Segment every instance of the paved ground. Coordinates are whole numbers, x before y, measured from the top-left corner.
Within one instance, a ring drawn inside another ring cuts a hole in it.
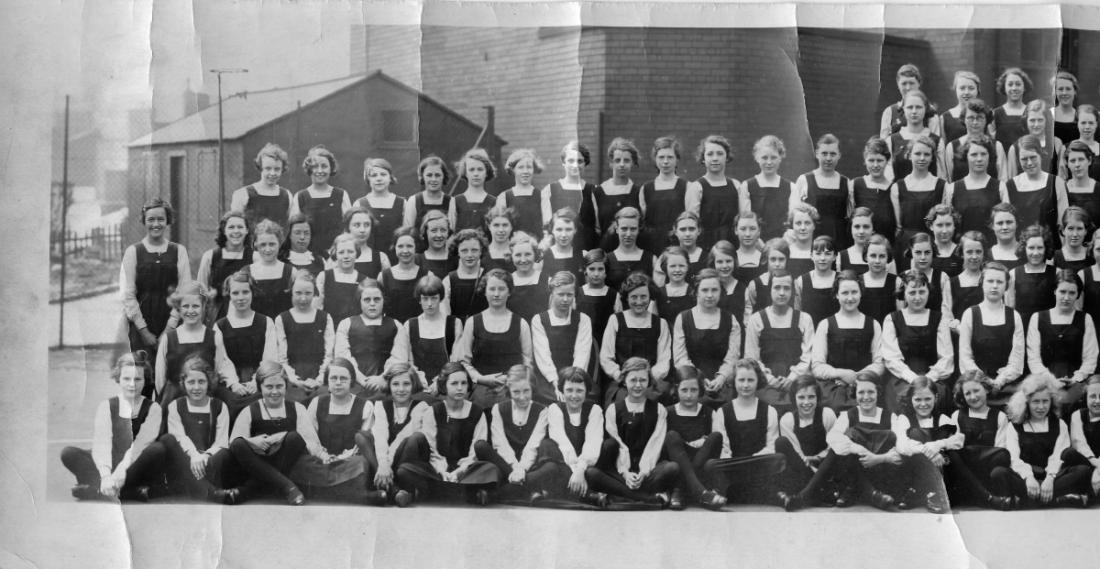
[[[1081,530],[1096,527],[1098,511],[1018,512],[1014,513],[962,510],[949,517],[912,513],[884,513],[862,506],[843,511],[821,509],[789,514],[767,507],[736,507],[722,514],[693,509],[683,512],[566,512],[498,506],[482,509],[442,505],[420,505],[406,510],[323,504],[291,509],[269,499],[234,508],[179,502],[117,506],[100,503],[75,503],[68,493],[73,480],[57,459],[61,448],[69,443],[87,447],[95,405],[115,392],[108,371],[116,353],[111,349],[50,350],[47,446],[45,457],[46,503],[13,499],[5,515],[26,515],[31,524],[49,523],[40,538],[0,553],[0,567],[273,567],[566,567],[730,567],[735,560],[743,567],[1049,567],[1051,556],[1069,560],[1078,566],[1095,566],[1100,544]],[[52,531],[70,527],[74,533]]]

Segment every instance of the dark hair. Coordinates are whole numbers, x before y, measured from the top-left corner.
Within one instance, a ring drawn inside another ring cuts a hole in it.
[[[378,220],[372,211],[361,206],[353,206],[342,215],[341,225],[345,233],[346,232],[350,232],[350,224],[354,216],[358,214],[363,214],[367,215],[371,223],[371,232],[373,237],[374,227],[378,225]]]
[[[992,384],[989,377],[983,372],[979,370],[972,370],[962,374],[955,384],[953,392],[953,400],[957,408],[967,410],[968,406],[964,396],[964,384],[968,382],[975,382],[980,384],[985,390],[987,395],[992,392]]]
[[[641,272],[636,271],[629,274],[622,283],[619,291],[621,300],[624,305],[628,303],[629,294],[633,291],[640,288],[645,288],[649,294],[651,299],[654,297],[652,283],[649,277]]]
[[[168,225],[172,225],[174,221],[174,210],[170,204],[165,200],[159,197],[154,197],[145,202],[141,209],[141,216],[140,218],[142,226],[144,226],[146,213],[150,210],[160,208],[164,208],[166,215],[166,221]]]
[[[1080,297],[1083,291],[1083,282],[1079,276],[1075,271],[1068,269],[1057,269],[1055,275],[1055,287],[1061,283],[1069,283],[1075,285],[1077,289],[1077,296]]]
[[[743,358],[736,361],[733,365],[733,373],[736,378],[736,370],[741,369],[751,370],[754,374],[756,378],[756,388],[759,389],[766,385],[766,376],[763,370],[762,364],[755,358]]]
[[[478,281],[476,289],[476,294],[483,295],[487,289],[488,281],[492,278],[498,279],[505,283],[509,293],[513,292],[515,287],[513,279],[511,274],[504,270],[499,268],[494,268],[484,273]]]
[[[936,218],[943,216],[947,216],[951,218],[954,226],[957,230],[961,223],[961,217],[954,207],[949,204],[938,203],[932,206],[924,218],[927,229],[931,230]],[[955,237],[953,233],[952,239]]]
[[[425,387],[421,382],[415,367],[411,364],[407,362],[397,362],[385,371],[382,376],[384,381],[383,393],[387,396],[391,395],[390,385],[394,378],[404,375],[410,376],[412,387],[412,395],[423,391]]]
[[[839,289],[842,282],[847,281],[855,282],[859,288],[861,295],[864,293],[864,286],[861,277],[851,270],[844,270],[839,272],[838,272],[834,279],[833,296],[836,297],[839,293]]]
[[[696,151],[696,158],[699,164],[704,164],[705,144],[714,144],[723,148],[727,155],[726,162],[728,165],[733,159],[732,146],[729,139],[721,135],[713,134],[702,139],[699,144]]]
[[[904,415],[908,417],[912,420],[916,416],[916,412],[912,405],[912,398],[917,391],[921,389],[928,389],[932,392],[934,399],[938,399],[934,382],[925,375],[919,375],[898,394],[897,405],[897,409]],[[932,412],[935,413],[935,407]],[[914,424],[913,427],[918,426]]]
[[[613,159],[615,151],[621,151],[629,153],[635,167],[639,164],[639,152],[632,140],[620,137],[617,137],[612,140],[607,149],[607,156],[609,160]]]
[[[1053,258],[1052,240],[1049,230],[1045,227],[1037,224],[1033,224],[1024,229],[1019,235],[1017,255],[1022,258],[1026,258],[1026,249],[1028,240],[1035,238],[1041,239],[1044,247],[1044,258],[1049,259]]]
[[[458,248],[461,243],[470,240],[476,240],[483,254],[487,249],[488,243],[486,238],[480,229],[471,228],[467,228],[459,231],[451,236],[448,251],[450,257],[457,258],[458,254]]]
[[[444,364],[435,380],[437,386],[437,390],[440,396],[447,396],[447,390],[446,383],[450,375],[457,373],[465,373],[469,388],[470,377],[465,367],[460,362],[448,362]]]
[[[125,352],[117,359],[115,364],[112,369],[111,376],[113,380],[117,383],[120,377],[122,368],[130,366],[137,367],[142,371],[143,381],[148,382],[152,380],[154,371],[153,364],[150,360],[150,355],[144,350],[137,350],[132,352]]]
[[[819,408],[822,404],[822,389],[816,378],[808,373],[802,373],[789,385],[788,390],[789,398],[793,406],[798,392],[806,388],[812,388],[817,398],[817,404]]]
[[[356,370],[354,364],[348,359],[341,357],[335,357],[330,363],[325,376],[325,382],[327,385],[329,378],[329,374],[334,367],[344,368],[349,374],[352,381],[352,385],[355,385],[356,379]]]
[[[255,295],[256,289],[256,283],[251,275],[250,266],[245,266],[224,279],[222,285],[222,293],[227,299],[230,294],[230,286],[232,282],[245,283],[249,286],[251,292]]]
[[[425,276],[421,277],[417,282],[414,288],[413,294],[418,299],[423,296],[438,296],[441,301],[445,298],[445,289],[441,280],[434,273],[428,272]]]
[[[295,225],[306,223],[310,231],[310,241],[312,245],[313,236],[316,232],[312,219],[305,214],[299,212],[289,217],[286,223],[286,235],[279,250],[279,258],[286,258],[292,248],[291,239],[291,234]]]
[[[1024,84],[1024,96],[1033,89],[1034,85],[1028,74],[1018,67],[1010,67],[1005,69],[997,79],[995,85],[996,92],[1001,94],[1006,95],[1006,83],[1009,75],[1016,75],[1021,79]]]
[[[581,368],[573,366],[567,366],[558,370],[558,378],[557,387],[559,391],[564,391],[565,383],[580,383],[585,386],[586,392],[591,391],[592,381],[591,377],[588,372]]]
[[[581,157],[585,166],[591,165],[591,153],[587,146],[575,140],[572,140],[564,145],[560,154],[560,160],[564,163],[566,155],[569,151],[576,151]]]
[[[680,142],[676,137],[669,135],[671,136],[663,136],[658,138],[654,141],[651,153],[651,157],[655,160],[658,152],[663,149],[669,148],[673,150],[677,161],[682,160],[682,147]]]
[[[207,394],[209,395],[213,388],[214,368],[200,353],[192,353],[185,358],[179,369],[178,382],[181,387],[184,383],[189,372],[195,371],[203,374],[207,382]]]
[[[330,177],[335,177],[339,171],[338,163],[333,153],[322,145],[316,145],[308,151],[306,157],[303,161],[302,167],[308,175],[312,175],[312,170],[316,163],[318,157],[326,159],[329,163],[330,167]]]
[[[424,185],[424,172],[428,167],[435,166],[439,167],[442,173],[443,177],[441,188],[447,185],[451,178],[450,172],[445,162],[439,157],[435,155],[429,155],[420,161],[417,168],[417,178],[422,188]]]
[[[229,220],[235,218],[239,218],[244,222],[246,229],[246,233],[243,244],[245,249],[250,247],[251,228],[244,213],[237,210],[230,210],[223,214],[220,219],[215,240],[216,247],[223,248],[226,246],[228,239],[225,232],[226,226]]]
[[[888,144],[884,139],[878,136],[872,136],[867,141],[864,146],[863,154],[865,158],[869,154],[878,154],[883,156],[888,161],[890,160],[891,154]]]

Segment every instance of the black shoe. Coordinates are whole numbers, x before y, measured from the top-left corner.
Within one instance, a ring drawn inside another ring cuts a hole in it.
[[[304,505],[306,501],[303,493],[297,486],[293,486],[286,492],[286,500],[289,505],[296,506]]]
[[[138,501],[144,503],[148,502],[150,498],[150,487],[145,485],[141,485],[130,488],[124,488],[119,492],[119,500]]]
[[[100,496],[98,489],[86,484],[76,484],[71,491],[73,497],[79,500],[92,500],[97,498]]]
[[[870,502],[873,507],[886,511],[892,510],[895,504],[894,498],[888,494],[877,490],[872,490],[870,496]]]
[[[550,497],[548,492],[544,490],[538,490],[531,493],[529,499],[529,505],[534,506]]]
[[[1055,498],[1053,504],[1057,506],[1067,506],[1081,508],[1088,508],[1088,495],[1072,493]]]
[[[713,511],[719,511],[726,505],[727,501],[726,497],[714,490],[705,490],[700,498],[700,503],[703,507]]]
[[[934,514],[946,514],[951,512],[950,504],[946,496],[937,492],[929,492],[926,497],[925,504],[927,511]]]
[[[823,490],[818,492],[816,498],[817,503],[823,506],[830,507],[834,507],[838,506],[839,491],[832,490]]]
[[[1011,511],[1018,508],[1018,501],[1015,496],[999,496],[991,494],[986,501],[986,504],[989,508],[1001,511]]]
[[[211,502],[218,503],[225,505],[235,505],[240,503],[240,490],[237,488],[227,488],[225,489],[214,489],[210,494],[209,499]]]
[[[682,490],[676,487],[671,493],[668,506],[670,510],[681,511],[685,509],[685,505]]]
[[[796,494],[791,494],[781,491],[777,493],[777,499],[786,512],[794,512],[803,508],[804,506],[804,502],[800,495]]]
[[[846,489],[838,494],[834,505],[839,508],[845,508],[854,506],[857,500],[854,491],[850,489]]]
[[[414,495],[409,491],[402,489],[397,491],[394,497],[394,502],[398,507],[403,508],[410,506],[414,500]]]
[[[906,489],[896,503],[896,507],[900,510],[909,510],[914,508],[919,502],[919,498],[917,490],[911,487]]]
[[[474,494],[473,498],[476,505],[483,507],[488,506],[490,499],[488,490],[484,489],[478,489]]]
[[[654,495],[654,499],[657,504],[659,504],[662,509],[666,509],[670,507],[671,503],[671,497],[668,493],[664,492],[659,492]]]
[[[388,493],[384,490],[368,490],[364,498],[365,505],[384,506],[389,500]]]
[[[584,503],[594,506],[602,510],[606,510],[610,504],[609,496],[603,492],[597,492],[589,491],[579,499]]]

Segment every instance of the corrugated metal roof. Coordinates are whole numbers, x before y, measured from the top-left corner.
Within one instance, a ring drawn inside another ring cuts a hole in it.
[[[344,78],[290,87],[244,93],[225,99],[223,103],[223,139],[228,141],[237,139],[270,122],[297,110],[299,102],[304,107],[325,97],[368,78],[372,75],[357,75]],[[146,146],[194,142],[213,141],[218,140],[218,105],[214,104],[202,110],[169,124],[131,142],[130,146]]]

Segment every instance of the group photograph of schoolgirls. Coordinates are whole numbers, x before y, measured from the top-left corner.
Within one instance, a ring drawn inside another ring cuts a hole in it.
[[[844,509],[859,504],[886,511],[976,509],[1089,508],[1100,496],[1100,381],[1096,329],[1100,311],[1100,143],[1095,138],[1099,114],[1068,71],[1054,73],[1049,92],[1016,66],[986,79],[964,69],[953,73],[954,102],[937,106],[923,93],[921,69],[908,63],[897,69],[898,102],[882,111],[880,132],[868,133],[861,157],[842,156],[837,135],[814,132],[814,170],[785,172],[786,143],[774,134],[755,137],[750,146],[758,172],[741,181],[732,177],[733,132],[684,141],[673,133],[648,141],[615,136],[604,149],[573,139],[551,157],[519,144],[498,163],[476,146],[460,156],[426,155],[413,172],[399,172],[381,155],[348,165],[322,144],[297,157],[271,142],[254,157],[257,181],[235,191],[211,243],[191,245],[202,250],[193,278],[191,252],[168,238],[177,213],[168,200],[154,196],[134,216],[145,237],[125,250],[119,277],[129,341],[109,376],[118,388],[87,420],[92,448],[66,446],[58,457],[74,478],[71,494],[77,500],[248,502],[341,503],[404,508],[435,503],[596,510]],[[292,166],[309,174],[310,186],[292,192],[279,182]],[[504,175],[515,184],[494,196],[485,184]],[[367,190],[361,199],[332,184],[338,171],[344,184]],[[692,163],[706,172],[695,180],[682,175]],[[610,171],[594,171],[598,152]]]

